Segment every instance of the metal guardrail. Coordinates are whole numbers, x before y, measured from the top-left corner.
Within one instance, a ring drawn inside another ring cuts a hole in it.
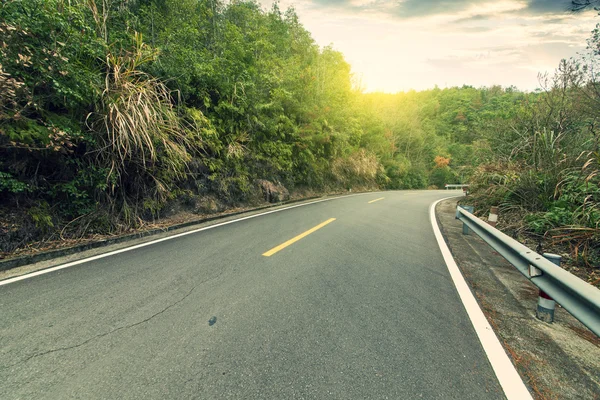
[[[445,184],[445,186],[443,186],[447,189],[452,188],[458,189],[466,187],[468,188],[471,185],[467,184]]]
[[[532,250],[481,220],[465,209],[458,207],[456,213],[456,218],[462,221],[467,227],[478,235],[516,268],[535,285],[550,296],[559,304],[598,336],[600,336],[600,290],[561,268]]]

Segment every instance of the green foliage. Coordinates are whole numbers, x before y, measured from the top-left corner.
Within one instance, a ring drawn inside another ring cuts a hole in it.
[[[30,190],[29,186],[25,183],[18,180],[14,178],[10,173],[0,172],[0,192],[5,191],[16,194],[17,193],[22,193]]]
[[[410,168],[406,173],[402,175],[401,183],[399,189],[420,189],[426,187],[428,180],[427,175],[425,170],[417,168]]]
[[[573,224],[574,220],[573,216],[573,212],[567,209],[555,206],[546,212],[530,214],[526,216],[525,220],[530,230],[538,234],[543,235],[550,230],[555,228]]]
[[[457,174],[453,172],[451,168],[447,166],[440,168],[434,168],[431,173],[429,181],[431,185],[435,185],[438,188],[444,188],[444,184],[450,184],[458,181]]]
[[[554,89],[538,93],[524,93],[514,89],[460,87],[394,94],[362,93],[352,86],[351,68],[342,55],[331,47],[320,48],[299,21],[294,9],[280,10],[276,2],[267,12],[256,1],[180,0],[108,1],[88,0],[14,0],[0,5],[0,196],[11,206],[25,208],[40,231],[48,234],[54,228],[67,235],[128,230],[162,214],[167,203],[182,197],[212,195],[225,204],[247,202],[260,191],[257,182],[266,180],[293,187],[324,188],[378,187],[393,189],[414,189],[472,180],[474,189],[490,202],[518,205],[536,213],[530,220],[531,230],[556,229],[566,221],[591,227],[598,223],[597,194],[591,187],[597,182],[597,143],[593,141],[594,104],[591,88],[587,96],[574,96],[563,77],[547,81]],[[562,71],[571,73],[574,69],[565,64]]]
[[[515,211],[524,218],[520,228],[546,238],[555,243],[564,243],[570,246],[575,258],[589,264],[598,259],[600,252],[598,239],[600,235],[600,179],[598,173],[598,137],[594,125],[600,100],[594,68],[598,54],[593,53],[580,59],[561,62],[554,75],[542,75],[541,80],[545,90],[523,95],[523,101],[514,110],[506,121],[498,121],[494,134],[487,137],[487,141],[495,151],[485,155],[486,164],[476,168],[471,187],[474,201],[482,206],[499,205],[506,211]],[[592,35],[591,49],[596,49],[599,37]]]

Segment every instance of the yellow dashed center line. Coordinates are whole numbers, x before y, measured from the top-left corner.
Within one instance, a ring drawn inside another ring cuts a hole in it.
[[[324,222],[308,230],[297,236],[266,252],[261,255],[268,257],[274,254],[294,243],[303,238],[314,232],[330,223],[336,220],[336,218],[330,218]]]
[[[381,197],[383,198],[379,198],[368,202],[370,204],[380,200],[382,200],[386,197]]]

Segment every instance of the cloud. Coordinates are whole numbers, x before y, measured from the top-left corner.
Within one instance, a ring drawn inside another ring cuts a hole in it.
[[[346,6],[350,5],[351,2],[347,0],[313,0],[314,3],[319,5],[326,6],[332,6],[336,7],[337,6]]]
[[[457,69],[466,69],[474,67],[485,67],[506,65],[508,63],[515,65],[522,63],[526,58],[525,52],[521,49],[516,49],[511,46],[497,46],[483,51],[479,50],[470,51],[459,55],[452,55],[441,57],[432,57],[427,59],[427,64],[437,69],[446,69],[450,68]]]
[[[475,5],[480,5],[489,1],[484,0],[427,0],[405,0],[399,4],[395,12],[396,16],[408,18],[415,17],[421,17],[433,15],[457,13],[463,11]]]
[[[495,29],[491,27],[481,26],[474,26],[472,27],[463,27],[459,29],[460,32],[471,33],[476,33],[489,32],[494,30]]]
[[[484,21],[489,19],[489,15],[479,14],[469,16],[465,17],[458,18],[452,22],[461,24],[459,23],[473,22]]]
[[[561,24],[565,22],[566,22],[566,18],[562,17],[564,18],[556,18],[546,19],[544,22],[547,24]]]
[[[493,3],[488,0],[404,0],[399,4],[395,14],[399,17],[403,18],[422,17],[436,15],[459,13],[467,11],[472,11],[485,10]],[[516,0],[512,1],[513,7],[508,10],[499,10],[495,12],[489,9],[487,13],[479,13],[459,19],[457,22],[473,21],[486,19],[492,17],[496,14],[501,14],[505,16],[552,16],[571,13],[572,7],[571,0]]]
[[[529,0],[527,3],[527,7],[523,9],[525,13],[530,13],[538,15],[549,14],[557,14],[570,12],[572,4],[570,0]]]
[[[294,5],[302,22],[320,45],[334,44],[334,48],[344,54],[356,76],[360,76],[364,85],[369,91],[382,90],[389,92],[412,89],[424,89],[435,85],[516,85],[523,89],[533,90],[538,86],[537,75],[538,71],[554,71],[561,58],[569,58],[584,50],[586,41],[597,22],[596,13],[575,14],[564,11],[570,0],[340,0],[280,0],[282,8]]]
[[[537,39],[541,42],[546,43],[563,43],[582,47],[585,43],[579,36],[573,37],[572,35],[558,34],[554,32],[542,31],[529,33],[529,36],[534,39]]]
[[[407,19],[443,15],[460,14],[466,11],[473,11],[477,14],[460,18],[457,22],[469,22],[483,20],[492,16],[501,14],[517,16],[541,16],[567,14],[571,12],[571,0],[520,0],[504,1],[505,5],[509,5],[509,9],[503,10],[497,8],[500,1],[488,0],[308,0],[315,8],[330,8],[356,14],[363,12],[374,12],[386,14],[391,17],[401,19]]]

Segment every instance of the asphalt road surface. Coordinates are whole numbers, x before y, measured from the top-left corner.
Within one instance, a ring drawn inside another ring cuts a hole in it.
[[[431,202],[458,192],[430,191],[398,191],[352,196],[304,206],[229,224],[1,286],[0,291],[0,399],[446,399],[499,399],[505,398],[455,289],[433,234],[428,211]]]

